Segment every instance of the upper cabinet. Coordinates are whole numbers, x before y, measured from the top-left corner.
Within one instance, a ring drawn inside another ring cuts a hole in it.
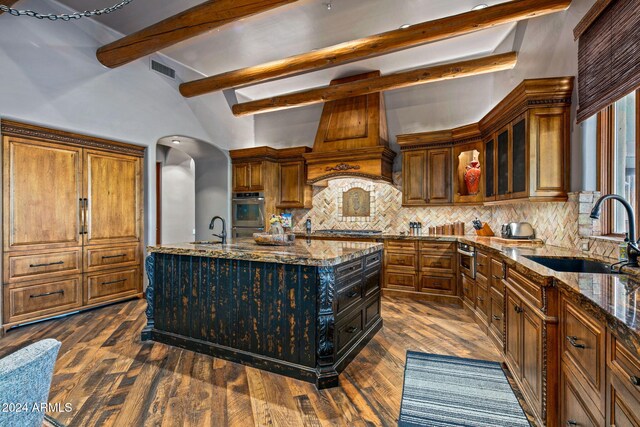
[[[264,188],[262,179],[263,173],[263,161],[243,162],[233,165],[233,191],[262,191]]]
[[[257,147],[230,151],[230,156],[232,160],[233,192],[264,192],[265,203],[269,216],[279,209],[310,208],[312,200],[312,188],[307,183],[307,167],[303,155],[312,151],[310,147],[303,146],[283,149],[276,149],[268,147]]]
[[[397,136],[403,155],[403,204],[407,206],[433,205],[449,203],[462,204],[488,204],[527,200],[534,201],[563,201],[567,199],[570,173],[570,106],[573,89],[573,77],[525,80],[478,123],[449,130]],[[427,151],[452,149],[449,158],[442,151],[436,156],[427,156]],[[447,191],[443,191],[442,185],[447,185]]]

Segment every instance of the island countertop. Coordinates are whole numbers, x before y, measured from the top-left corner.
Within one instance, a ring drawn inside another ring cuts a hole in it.
[[[147,247],[148,253],[159,253],[205,257],[243,260],[261,262],[269,262],[285,264],[315,266],[331,266],[343,263],[383,249],[383,243],[363,242],[308,240],[299,237],[292,246],[264,246],[256,244],[252,238],[234,240],[230,243],[223,245],[219,243],[203,242],[169,244]]]

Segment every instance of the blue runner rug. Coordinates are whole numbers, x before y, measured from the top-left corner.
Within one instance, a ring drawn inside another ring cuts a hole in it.
[[[486,427],[531,427],[503,371],[501,363],[408,351],[404,377],[404,383],[399,422],[400,427],[418,426],[441,427],[447,426]]]

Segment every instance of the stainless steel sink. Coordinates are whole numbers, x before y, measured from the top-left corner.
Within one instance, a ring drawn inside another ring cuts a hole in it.
[[[523,256],[526,258],[553,270],[560,272],[591,273],[600,274],[620,274],[616,271],[611,271],[611,264],[582,258],[565,258],[555,257],[533,256]]]

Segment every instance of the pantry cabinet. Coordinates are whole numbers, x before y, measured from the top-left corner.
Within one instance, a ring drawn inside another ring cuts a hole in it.
[[[2,124],[3,144],[3,330],[31,321],[142,295],[142,216],[143,208],[142,167],[144,148],[121,143],[4,120]],[[96,269],[104,270],[99,281],[92,277],[89,272]]]

